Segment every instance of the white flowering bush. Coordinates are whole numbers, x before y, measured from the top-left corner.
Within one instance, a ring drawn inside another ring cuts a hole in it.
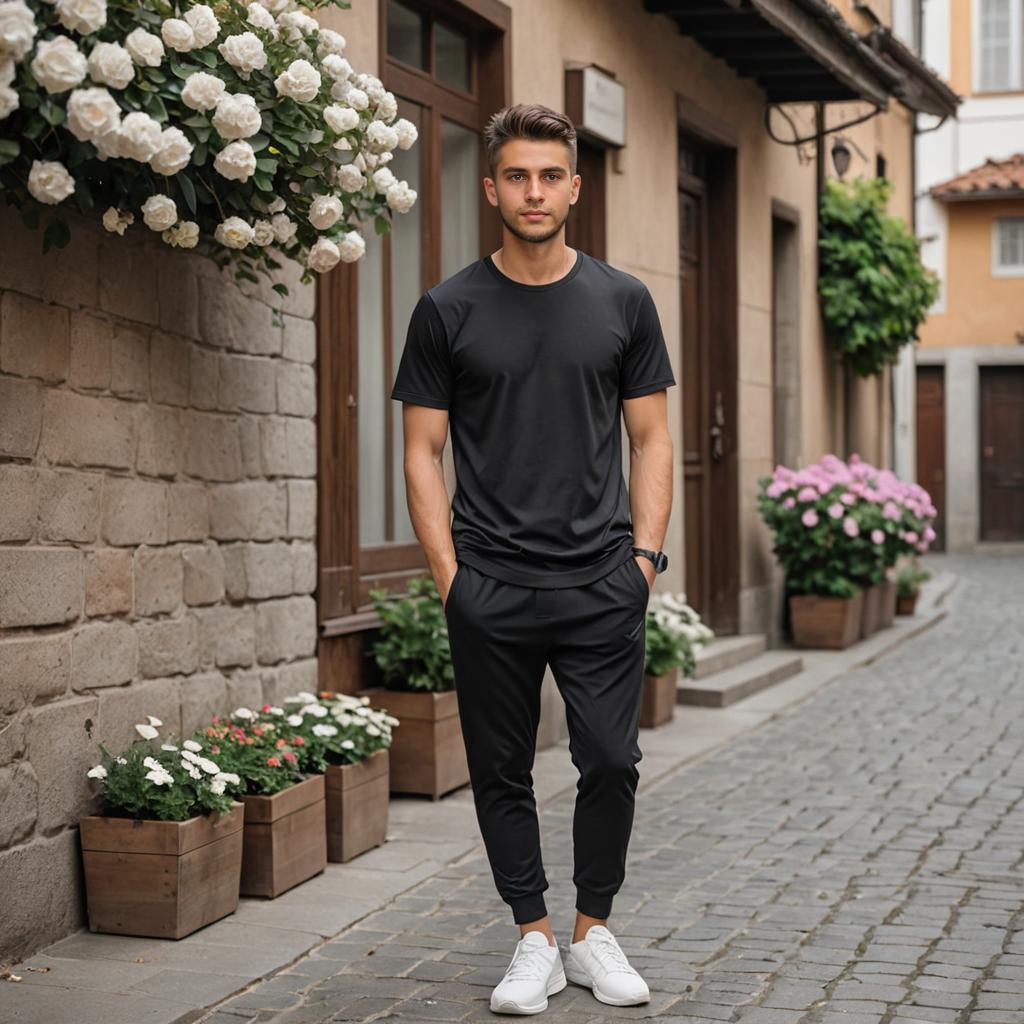
[[[273,252],[283,253],[302,264],[304,284],[343,261],[354,262],[366,252],[361,226],[372,222],[378,234],[388,231],[392,214],[408,212],[418,194],[387,167],[396,149],[409,149],[418,138],[414,124],[397,116],[397,101],[376,76],[356,72],[345,57],[346,39],[308,14],[326,6],[350,7],[346,0],[217,0],[212,5],[174,0],[5,0],[0,3],[0,191],[34,229],[44,208],[55,210],[44,235],[43,250],[66,245],[71,233],[61,209],[101,212],[104,228],[121,236],[136,222],[174,248],[201,248],[221,265],[235,264],[235,276],[252,281],[281,267]],[[287,286],[279,282],[272,287],[287,295]]]
[[[652,596],[648,607],[646,627],[646,672],[653,675],[660,675],[677,666],[685,677],[692,677],[696,666],[695,657],[696,649],[711,642],[714,638],[714,632],[701,621],[700,615],[687,603],[685,594],[658,593]]]
[[[161,720],[150,715],[145,722],[134,726],[139,736],[122,754],[112,754],[103,744],[99,744],[102,755],[101,763],[88,770],[87,776],[101,783],[105,815],[178,821],[210,813],[224,814],[230,810],[233,802],[232,794],[241,782],[237,774],[221,770],[221,765],[212,760],[210,747],[190,738],[179,745],[168,740],[156,747]]]

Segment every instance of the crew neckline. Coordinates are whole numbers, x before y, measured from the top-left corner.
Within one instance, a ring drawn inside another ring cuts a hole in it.
[[[489,253],[483,259],[484,264],[493,275],[502,283],[523,290],[531,292],[537,292],[556,288],[571,281],[577,274],[582,267],[584,254],[581,249],[575,249],[576,257],[574,264],[567,273],[557,280],[542,284],[529,284],[517,281],[508,276],[495,265]]]

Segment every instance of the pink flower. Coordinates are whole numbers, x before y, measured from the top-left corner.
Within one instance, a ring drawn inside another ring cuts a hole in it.
[[[901,514],[897,505],[894,502],[890,501],[883,506],[882,514],[884,518],[891,520],[897,520],[901,518]]]
[[[766,495],[770,498],[777,498],[787,489],[787,485],[785,483],[775,480],[766,489]]]
[[[846,535],[852,538],[858,536],[860,531],[857,522],[851,517],[847,516],[843,522],[843,529]]]
[[[928,549],[928,543],[923,541],[916,545],[918,553],[926,553]]]
[[[816,501],[819,495],[817,488],[810,486],[805,486],[797,493],[797,499],[802,502]]]
[[[812,528],[818,524],[819,520],[817,513],[814,509],[807,509],[802,515],[801,520],[805,527]]]
[[[929,543],[935,540],[936,536],[935,530],[930,526],[925,529],[924,536],[924,540]]]
[[[829,516],[834,519],[839,519],[843,517],[845,510],[843,505],[839,502],[834,502],[828,509]]]
[[[785,508],[790,509],[795,508],[796,501],[793,496],[790,496],[785,499],[783,503]]]
[[[910,544],[916,544],[918,541],[918,534],[914,531],[907,531],[905,535],[905,540]]]
[[[874,544],[881,545],[885,539],[885,534],[881,529],[875,528],[871,533],[871,539]]]
[[[856,496],[848,490],[840,496],[840,500],[846,505],[850,506],[856,503]]]

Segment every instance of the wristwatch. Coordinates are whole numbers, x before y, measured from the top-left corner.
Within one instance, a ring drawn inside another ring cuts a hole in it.
[[[662,551],[655,552],[651,550],[637,547],[632,547],[633,554],[643,556],[651,560],[655,567],[656,573],[662,573],[668,568],[668,556]]]

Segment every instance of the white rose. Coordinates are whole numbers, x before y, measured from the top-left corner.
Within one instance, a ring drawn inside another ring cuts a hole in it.
[[[223,57],[246,78],[252,71],[261,69],[267,65],[267,57],[261,40],[253,33],[248,31],[230,36],[217,47]]]
[[[225,178],[245,182],[256,171],[256,157],[251,145],[245,141],[235,141],[230,143],[218,153],[214,161],[214,168]]]
[[[199,237],[198,223],[191,221],[183,221],[163,232],[162,237],[165,242],[173,246],[184,248],[193,248],[197,245]]]
[[[125,38],[125,47],[135,63],[141,66],[158,67],[166,55],[164,45],[160,37],[140,27],[132,30]]]
[[[56,0],[55,7],[58,13],[59,20],[64,27],[83,34],[93,33],[106,24],[107,12],[106,0]]]
[[[90,778],[94,778],[103,779],[107,777],[108,773],[106,768],[101,765],[97,765],[89,770],[86,774]]]
[[[298,10],[291,10],[278,15],[276,22],[281,34],[291,43],[298,43],[306,36],[319,29],[319,23],[311,17]]]
[[[286,205],[284,200],[277,196],[268,204],[258,196],[253,198],[253,206],[262,212],[272,214],[279,212],[285,209]]]
[[[161,26],[161,38],[167,46],[179,52],[187,52],[194,48],[196,44],[194,31],[186,20],[175,18],[171,18],[164,21]]]
[[[274,18],[263,4],[259,3],[255,1],[247,5],[247,22],[255,27],[272,32],[277,28],[276,23]]]
[[[286,96],[300,102],[310,102],[316,97],[321,85],[321,75],[308,61],[301,59],[292,62],[275,80],[275,87],[279,95]]]
[[[33,12],[23,0],[9,0],[0,4],[0,53],[4,54],[15,61],[21,61],[31,48],[38,29]]]
[[[400,118],[391,126],[398,136],[398,148],[404,150],[408,150],[415,142],[418,136],[418,131],[415,125],[410,121],[404,118]]]
[[[204,4],[196,4],[185,13],[184,18],[192,29],[195,41],[195,46],[199,48],[208,46],[216,38],[220,31],[220,25],[212,9]]]
[[[89,74],[93,81],[119,89],[123,89],[134,79],[135,67],[129,51],[117,43],[99,42],[93,47],[88,59]]]
[[[251,709],[244,706],[242,706],[233,711],[233,716],[245,720],[252,720],[255,716]]]
[[[249,137],[257,133],[261,127],[262,119],[254,98],[247,94],[225,94],[219,100],[212,122],[214,127],[225,140],[230,140]]]
[[[271,218],[271,224],[272,224],[277,242],[282,245],[287,245],[295,235],[297,230],[297,225],[285,213],[278,213]]]
[[[413,206],[417,197],[417,192],[409,187],[407,182],[401,181],[390,186],[386,193],[386,201],[388,206],[397,213],[407,213]]]
[[[349,163],[338,167],[335,175],[337,183],[343,191],[353,193],[362,191],[366,184],[366,178],[355,164]]]
[[[0,120],[5,119],[19,107],[19,97],[16,91],[7,85],[0,85]]]
[[[379,103],[375,113],[375,117],[389,124],[394,120],[397,114],[397,101],[393,93],[387,91],[383,98]]]
[[[53,39],[40,41],[30,65],[32,73],[36,80],[51,94],[62,92],[77,86],[84,80],[87,70],[87,60],[70,37],[62,35]]]
[[[398,144],[398,134],[395,129],[379,120],[374,120],[367,126],[366,133],[367,143],[371,152],[377,153],[387,150],[394,150]]]
[[[123,212],[114,207],[109,207],[103,215],[102,220],[103,225],[106,230],[112,233],[123,235],[126,227],[134,222],[134,215],[130,212]]]
[[[324,120],[334,132],[339,133],[355,129],[359,123],[359,115],[354,109],[335,104],[331,104],[324,109]]]
[[[153,170],[162,175],[168,176],[173,175],[184,169],[189,164],[194,147],[192,143],[178,127],[170,127],[162,130],[158,150],[150,159],[149,163]]]
[[[323,737],[329,737],[337,735],[338,731],[337,727],[329,724],[322,724],[318,723],[313,727],[312,731],[315,735]]]
[[[58,161],[45,161],[33,160],[28,179],[28,191],[40,202],[51,205],[59,203],[74,192],[74,180],[63,164]]]
[[[273,226],[269,220],[261,219],[256,221],[253,226],[254,230],[254,243],[259,246],[264,247],[272,244],[275,240],[275,235]]]
[[[140,111],[134,111],[125,116],[118,131],[118,141],[120,156],[147,163],[160,148],[162,135],[162,126],[149,115]]]
[[[210,790],[215,795],[221,795],[225,792],[226,783],[224,779],[217,777],[212,780],[210,784]]]
[[[339,247],[331,239],[321,238],[310,248],[307,263],[308,268],[320,273],[325,273],[337,265],[341,258]]]
[[[331,91],[332,98],[346,103],[354,109],[358,111],[366,110],[369,105],[369,98],[365,92],[345,81],[335,81]]]
[[[238,216],[232,216],[216,226],[214,237],[217,241],[230,248],[243,249],[254,240],[254,229]]]
[[[326,230],[332,227],[344,213],[341,201],[333,195],[319,195],[314,198],[309,211],[309,220],[312,225],[319,230]]]
[[[183,103],[190,108],[202,112],[215,108],[221,98],[225,94],[226,86],[223,80],[206,72],[195,72],[186,79],[181,95]]]
[[[155,231],[165,231],[174,225],[178,218],[177,208],[174,200],[165,195],[157,194],[148,198],[142,206],[143,220],[147,227]]]
[[[303,723],[303,719],[301,715],[294,714],[288,716],[286,720],[288,724],[294,727],[301,726]]]
[[[81,141],[89,141],[108,132],[116,131],[120,124],[120,108],[107,89],[99,87],[91,87],[82,89],[75,89],[69,96],[66,109],[67,115],[66,126],[73,135]]]
[[[345,83],[352,74],[353,70],[351,65],[348,60],[336,54],[330,53],[322,60],[322,67],[329,77],[336,82],[340,82]]]
[[[390,168],[382,167],[375,171],[372,176],[373,183],[375,188],[378,193],[386,193],[389,187],[395,183],[397,179]]]
[[[339,240],[339,248],[341,259],[345,262],[356,262],[365,252],[366,246],[365,241],[361,235],[356,231],[351,231],[343,235]]]
[[[331,145],[336,149],[346,151],[352,150],[352,144],[346,137],[340,137]]]
[[[346,48],[347,44],[345,37],[336,31],[328,28],[320,28],[317,49],[317,55],[324,59],[327,55],[341,55]]]

